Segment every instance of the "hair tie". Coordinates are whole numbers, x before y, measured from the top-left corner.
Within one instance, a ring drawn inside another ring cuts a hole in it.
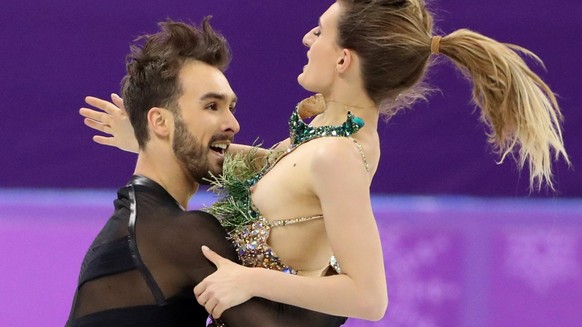
[[[442,37],[440,36],[433,36],[431,40],[431,53],[435,55],[438,55],[440,52],[440,44]]]

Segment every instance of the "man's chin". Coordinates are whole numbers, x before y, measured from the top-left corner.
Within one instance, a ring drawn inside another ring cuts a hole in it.
[[[215,176],[221,175],[223,172],[223,168],[224,158],[222,158],[218,160],[213,160],[213,161],[209,163],[209,175],[211,174]]]

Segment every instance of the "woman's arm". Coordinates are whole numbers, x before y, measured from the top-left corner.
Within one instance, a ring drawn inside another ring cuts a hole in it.
[[[89,96],[85,98],[85,102],[95,108],[81,108],[79,112],[81,116],[85,117],[84,121],[85,125],[94,129],[110,136],[94,135],[93,137],[94,142],[104,145],[116,147],[119,149],[129,152],[137,153],[139,149],[138,143],[135,137],[133,128],[123,104],[123,100],[116,94],[111,94],[111,102],[95,97]]]
[[[84,122],[86,126],[103,133],[108,136],[98,135],[93,136],[93,140],[99,144],[115,147],[121,150],[129,152],[138,153],[139,149],[138,143],[134,135],[134,131],[124,106],[122,98],[115,94],[111,94],[111,102],[95,97],[89,96],[85,98],[85,102],[94,108],[83,107],[79,111],[80,115],[85,117]],[[275,150],[287,147],[289,143],[288,139],[280,142],[272,149],[265,149],[259,148],[256,153],[257,157],[268,159],[273,155]],[[228,151],[230,153],[245,153],[256,147],[238,144],[231,144]]]
[[[207,244],[227,260],[238,260],[234,246],[227,238],[227,234],[215,217],[199,211],[191,211],[175,217],[175,225],[171,226],[165,234],[167,238],[154,246],[155,250],[168,254],[163,256],[164,262],[158,263],[173,274],[163,274],[158,281],[168,285],[173,285],[172,289],[180,290],[186,285],[195,285],[216,270],[214,265],[206,259],[200,249],[203,244]],[[224,312],[221,316],[221,320],[229,327],[298,327],[321,326],[339,326],[342,321],[341,318],[326,315],[312,311],[281,304],[255,297]],[[197,307],[198,303],[192,303],[192,311]],[[177,276],[188,276],[187,281]]]
[[[342,274],[325,277],[309,277],[292,275],[260,268],[247,268],[222,261],[218,263],[218,271],[207,278],[194,289],[199,303],[217,303],[214,314],[254,296],[261,297],[329,314],[373,320],[380,320],[385,312],[388,301],[383,258],[379,234],[371,206],[369,190],[370,179],[364,167],[361,156],[351,141],[347,140],[338,142],[338,139],[321,139],[325,144],[319,147],[312,160],[311,171],[312,188],[320,200],[325,221],[327,235],[331,243],[332,249],[342,268]]]

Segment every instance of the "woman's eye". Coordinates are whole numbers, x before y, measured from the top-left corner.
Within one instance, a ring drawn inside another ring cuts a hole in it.
[[[312,33],[316,36],[320,36],[321,35],[321,31],[320,30],[316,30]]]

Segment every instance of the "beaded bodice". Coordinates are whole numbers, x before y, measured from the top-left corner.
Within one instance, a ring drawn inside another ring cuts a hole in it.
[[[250,168],[241,174],[241,163],[249,161],[242,158],[226,158],[224,165],[224,174],[220,179],[214,182],[213,188],[223,195],[222,199],[213,205],[209,211],[219,218],[228,232],[238,252],[239,257],[243,265],[249,267],[260,267],[294,274],[298,272],[284,263],[267,242],[272,228],[324,218],[320,215],[290,219],[269,221],[259,213],[258,209],[253,205],[251,198],[251,188],[275,166],[277,162],[303,144],[317,138],[324,137],[348,137],[356,144],[362,156],[366,169],[369,170],[367,162],[359,143],[350,136],[358,131],[364,124],[363,120],[349,113],[345,122],[341,125],[313,127],[302,121],[296,109],[289,119],[290,137],[291,143],[287,151],[280,156],[275,162],[265,167],[257,173],[249,173]],[[339,267],[333,257],[330,263],[339,273]],[[228,176],[232,172],[236,172],[241,176]]]
[[[284,272],[293,274],[297,274],[296,270],[282,262],[282,261],[272,248],[268,245],[267,241],[269,237],[271,229],[280,226],[323,218],[320,214],[316,216],[285,220],[278,220],[270,222],[262,216],[259,216],[256,221],[251,224],[244,226],[239,232],[230,233],[231,238],[237,249],[239,257],[244,265],[248,267],[260,267]]]

